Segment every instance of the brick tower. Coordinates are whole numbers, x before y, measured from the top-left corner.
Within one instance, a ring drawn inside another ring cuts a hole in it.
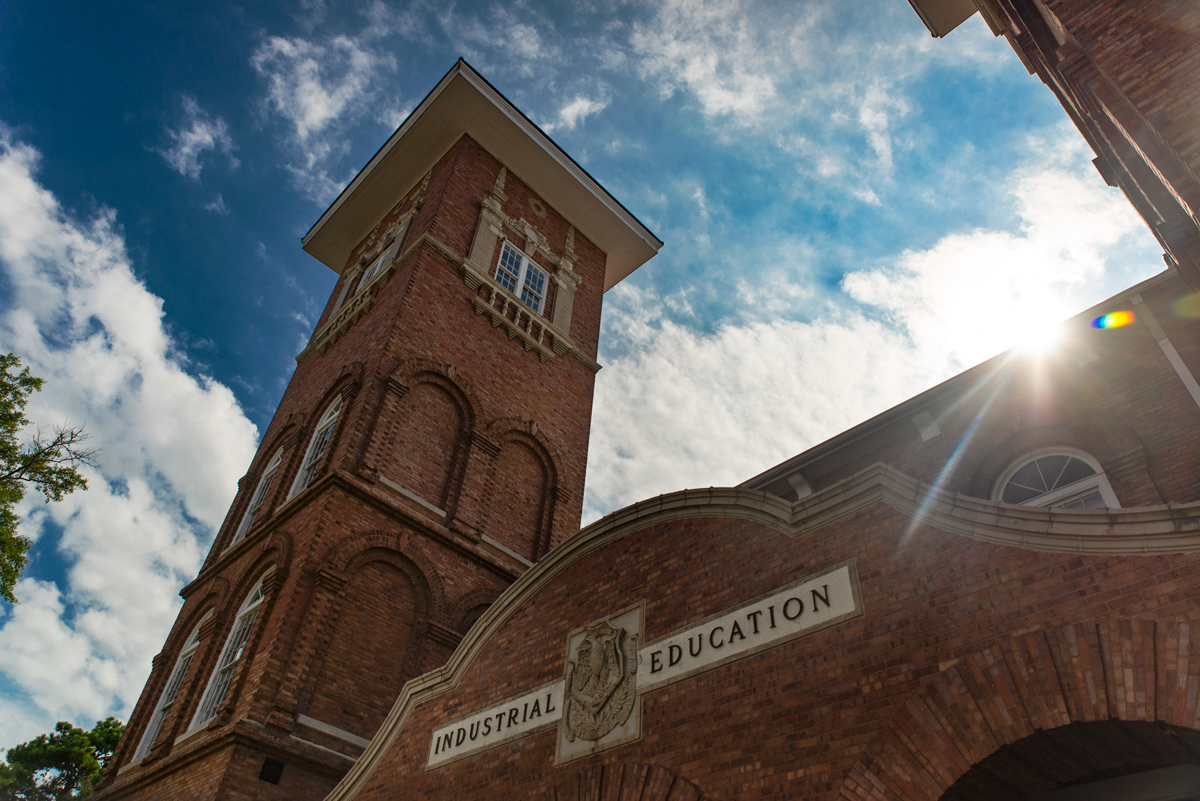
[[[466,63],[457,63],[303,238],[304,249],[341,275],[198,578],[183,589],[184,606],[154,666],[99,795],[104,798],[322,798],[353,764],[407,680],[440,666],[489,603],[549,549],[577,530],[580,519],[603,292],[653,256],[662,243]]]

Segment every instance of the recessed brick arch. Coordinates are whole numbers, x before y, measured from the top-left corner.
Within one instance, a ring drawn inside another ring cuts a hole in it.
[[[543,796],[544,801],[592,801],[596,799],[635,799],[639,801],[705,801],[706,797],[698,787],[665,767],[631,763],[588,766],[556,779],[555,784]]]
[[[545,431],[534,421],[517,418],[502,418],[491,421],[486,427],[487,436],[494,441],[499,442],[523,435],[528,438],[544,451],[543,458],[547,460],[553,482],[557,484],[557,466],[564,463],[564,458],[558,444],[547,436]]]
[[[361,560],[366,552],[376,549],[394,552],[401,555],[415,566],[420,575],[413,576],[417,584],[428,592],[427,607],[429,619],[444,623],[448,623],[444,586],[437,568],[418,547],[414,546],[403,532],[372,531],[340,543],[324,560],[320,570],[339,574],[344,577],[352,570],[354,562]]]
[[[550,548],[558,489],[558,464],[555,453],[535,423],[513,419],[500,419],[488,425],[488,434],[500,447],[491,464],[491,475],[488,483],[487,508],[483,529],[488,536],[531,562],[538,560]]]
[[[1186,730],[1198,729],[1196,685],[1200,682],[1200,626],[1188,622],[1125,619],[1078,623],[1019,634],[954,662],[896,710],[847,775],[839,797],[858,800],[937,801],[966,773],[996,752],[1036,734],[1076,724],[1116,721],[1154,723]]]
[[[362,440],[362,467],[370,477],[384,475],[438,508],[451,510],[455,507],[466,467],[468,443],[476,425],[475,416],[479,404],[472,383],[451,365],[427,359],[413,359],[400,364],[389,374],[381,375]]]
[[[455,631],[464,634],[481,614],[480,609],[491,605],[500,595],[500,589],[483,587],[466,593],[456,600],[450,608],[448,615],[448,621]]]
[[[1002,747],[958,779],[943,795],[940,801],[1028,801],[1063,787],[1093,784],[1087,794],[1100,801],[1110,796],[1094,782],[1185,765],[1200,770],[1200,731],[1166,724],[1137,721],[1106,720],[1072,724],[1047,731],[1039,731],[1013,744]]]

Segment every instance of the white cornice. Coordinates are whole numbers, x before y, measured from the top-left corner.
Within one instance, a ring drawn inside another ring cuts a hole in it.
[[[380,763],[417,706],[456,688],[471,664],[501,627],[544,586],[584,556],[648,526],[684,518],[719,517],[753,520],[794,538],[804,536],[874,504],[883,503],[932,528],[986,542],[1037,551],[1102,555],[1155,555],[1200,552],[1200,503],[1085,512],[1013,506],[938,490],[883,463],[878,463],[793,505],[765,492],[739,488],[716,488],[685,490],[648,499],[606,516],[566,540],[506,590],[479,619],[443,667],[409,681],[359,761],[327,797],[327,801],[348,801],[367,783],[375,766]]]
[[[973,0],[909,0],[911,5],[927,28],[933,37],[943,37],[949,33],[978,10]]]
[[[411,187],[415,186],[462,135],[467,133],[607,255],[604,290],[609,289],[654,255],[663,243],[533,123],[461,58],[400,126],[301,240],[305,250],[338,273],[342,270],[351,250]]]

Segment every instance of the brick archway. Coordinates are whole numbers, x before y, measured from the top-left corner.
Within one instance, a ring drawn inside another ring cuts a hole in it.
[[[1199,729],[1197,688],[1200,684],[1200,633],[1188,622],[1126,619],[1073,624],[1023,633],[957,661],[911,697],[890,718],[847,775],[839,797],[856,801],[938,801],[969,771],[1000,750],[1032,736],[1071,725],[1118,721],[1153,724],[1185,730]]]
[[[706,797],[698,787],[665,767],[631,763],[599,765],[586,767],[557,780],[554,786],[543,796],[543,801],[594,801],[598,799],[635,799],[639,801],[706,801]]]
[[[1111,779],[1119,779],[1121,784],[1136,776],[1139,789],[1146,791],[1146,779],[1166,769],[1188,766],[1193,777],[1200,768],[1200,731],[1159,723],[1140,721],[1105,720],[1086,723],[1074,723],[1055,729],[1037,732],[1015,743],[1001,748],[965,773],[942,796],[940,801],[1029,801],[1055,790],[1069,787],[1098,801],[1112,797],[1104,789],[1113,790]]]

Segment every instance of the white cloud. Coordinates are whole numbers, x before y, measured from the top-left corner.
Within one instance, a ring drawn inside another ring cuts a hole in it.
[[[709,331],[698,329],[675,309],[689,305],[690,290],[662,295],[624,284],[606,296],[605,340],[611,352],[598,378],[589,458],[585,521],[659,492],[739,482],[1018,342],[1025,331],[1059,321],[1161,269],[1154,244],[1125,200],[1091,176],[1086,149],[1072,130],[1062,129],[1060,141],[1031,141],[1028,151],[1037,159],[1014,170],[1003,198],[1017,221],[1008,229],[979,229],[946,235],[927,249],[904,251],[888,263],[846,276],[841,290],[826,294],[779,271],[737,286],[743,306]],[[804,320],[786,319],[802,305],[817,309]],[[770,259],[765,253],[742,252],[746,260]]]
[[[657,79],[664,97],[683,89],[695,96],[706,116],[729,116],[742,125],[751,122],[777,99],[776,69],[785,39],[792,33],[757,25],[745,15],[743,6],[718,0],[670,0],[660,5],[653,22],[634,26],[630,41],[635,53],[640,57],[643,74]]]
[[[172,169],[191,179],[198,179],[202,170],[201,159],[204,154],[210,151],[221,153],[227,157],[231,166],[236,167],[240,161],[231,155],[235,147],[226,122],[219,117],[213,118],[199,106],[194,98],[184,95],[182,99],[184,120],[179,130],[167,129],[166,134],[170,143],[167,147],[156,150]]]
[[[27,500],[23,531],[41,536],[62,531],[57,545],[69,568],[64,586],[26,579],[18,585],[19,605],[11,609],[0,631],[0,682],[13,690],[1,710],[13,743],[47,730],[60,718],[86,722],[110,714],[127,715],[179,607],[178,587],[194,575],[254,450],[257,433],[226,386],[191,374],[164,326],[162,302],[135,277],[114,212],[104,211],[88,221],[72,218],[34,177],[39,154],[0,129],[0,262],[12,294],[0,315],[0,350],[14,350],[46,386],[29,401],[29,418],[43,423],[85,424],[93,445],[102,450],[98,470],[88,472],[89,488],[49,507]]]
[[[262,41],[252,56],[250,63],[267,84],[265,108],[288,123],[290,131],[286,147],[294,160],[287,165],[296,185],[317,203],[329,201],[346,183],[330,176],[330,171],[345,151],[345,139],[339,135],[343,127],[364,113],[375,95],[371,86],[381,72],[396,69],[395,57],[371,46],[370,40],[380,33],[370,31],[357,38],[341,35],[322,41],[272,36]]]
[[[868,143],[878,158],[878,166],[886,172],[891,172],[893,164],[892,158],[893,150],[891,130],[891,118],[895,115],[902,115],[909,110],[908,104],[901,98],[895,97],[877,80],[867,87],[858,109],[858,121],[867,135]]]
[[[572,130],[584,119],[605,109],[609,102],[606,98],[594,100],[578,94],[574,99],[570,100],[560,109],[556,120],[543,126],[546,133],[551,133],[557,130]]]
[[[1061,144],[1056,163],[1040,163],[1017,170],[1010,196],[1021,223],[1011,230],[980,229],[948,235],[926,250],[904,252],[892,266],[849,274],[843,286],[854,299],[878,308],[906,332],[919,352],[944,352],[955,367],[962,369],[1012,346],[1021,333],[1062,319],[1109,294],[1095,295],[1096,287],[1107,285],[1112,292],[1127,284],[1117,276],[1128,276],[1130,266],[1116,263],[1115,250],[1130,233],[1144,233],[1143,225],[1124,198],[1079,168],[1085,163],[1086,148],[1072,132]],[[1031,152],[1055,146],[1044,141],[1030,141]],[[1146,260],[1132,269],[1158,269],[1159,264]]]
[[[204,206],[206,210],[212,211],[218,215],[225,216],[229,214],[230,210],[225,203],[221,194],[219,192],[214,199],[214,200]]]

